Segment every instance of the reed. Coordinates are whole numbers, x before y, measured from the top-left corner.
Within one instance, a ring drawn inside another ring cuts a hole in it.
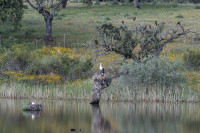
[[[82,80],[84,81],[67,82],[64,84],[55,85],[51,84],[45,85],[41,84],[37,85],[33,85],[26,83],[18,82],[14,81],[9,83],[2,83],[0,87],[0,97],[2,98],[17,99],[52,99],[75,100],[90,100],[92,90],[93,82],[92,80]],[[166,90],[167,89],[162,89],[158,86],[152,86],[149,90],[148,95],[145,87],[138,86],[134,88],[130,88],[122,86],[119,80],[114,80],[110,88],[105,89],[102,96],[102,101],[123,102],[127,101],[132,102],[178,102],[191,103],[195,103],[200,101],[200,91],[189,88],[186,84],[182,84],[182,86],[176,86],[175,88]],[[165,92],[165,99],[163,99],[163,95]]]

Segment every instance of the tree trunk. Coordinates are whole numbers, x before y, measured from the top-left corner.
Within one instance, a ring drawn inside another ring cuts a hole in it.
[[[66,8],[67,4],[67,1],[69,0],[63,0],[61,6],[61,8]]]
[[[93,78],[94,82],[94,85],[92,89],[93,91],[93,93],[90,104],[99,104],[101,97],[103,89],[109,87],[110,83],[111,83],[112,77],[103,76],[99,75],[97,76],[96,74]]]
[[[48,45],[49,42],[53,40],[52,35],[52,24],[53,16],[49,14],[48,14],[44,16],[44,18],[46,25],[45,41],[45,45]]]
[[[138,2],[138,0],[134,0],[134,8],[140,8]]]
[[[94,75],[93,77],[94,85],[92,89],[93,90],[93,94],[91,99],[90,104],[96,104],[98,105],[100,101],[103,90],[104,89],[109,87],[111,83],[113,78],[116,78],[124,74],[126,74],[129,72],[127,71],[123,71],[125,72],[120,72],[114,75],[115,76],[110,76]]]

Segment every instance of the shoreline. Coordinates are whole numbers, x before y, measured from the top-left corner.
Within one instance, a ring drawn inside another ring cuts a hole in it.
[[[200,103],[200,101],[181,101],[181,100],[174,102],[176,101],[166,101],[164,102],[160,100],[148,100],[150,101],[144,100],[109,100],[101,99],[100,104],[103,103],[153,103],[160,104],[158,103],[169,104],[171,103],[176,104],[196,104]],[[80,102],[78,101],[83,102],[88,102],[89,105],[90,103],[89,104],[90,99],[82,99],[76,98],[78,99],[62,98],[24,98],[26,97],[22,98],[24,97],[18,98],[4,97],[0,97],[0,99],[9,100],[30,100],[30,99],[32,100],[33,99],[37,101],[37,100],[52,101],[73,101],[78,102],[76,101]]]

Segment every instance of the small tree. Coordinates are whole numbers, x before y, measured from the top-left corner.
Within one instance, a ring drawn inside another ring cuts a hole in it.
[[[51,14],[44,5],[44,0],[35,0],[35,4],[34,5],[31,1],[30,3],[30,0],[26,0],[30,5],[33,9],[37,10],[39,13],[43,15],[46,25],[45,40],[45,44],[49,43],[48,42],[53,40],[52,37],[52,23],[56,10],[63,1],[64,0],[61,0],[56,4],[53,6],[53,10]]]

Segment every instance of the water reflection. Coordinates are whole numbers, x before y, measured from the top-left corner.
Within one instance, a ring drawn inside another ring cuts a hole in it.
[[[101,103],[100,106],[91,106],[88,102],[66,101],[38,101],[43,105],[44,109],[43,112],[22,112],[23,106],[29,101],[23,100],[4,100],[0,99],[0,133],[65,133],[72,132],[71,128],[76,130],[73,132],[96,133],[161,133],[159,132],[168,133],[200,133],[200,104],[175,104],[171,103],[167,104],[145,103]]]
[[[102,113],[101,112],[101,107],[100,109],[99,105],[91,105],[92,107],[92,133],[100,133],[111,132],[111,125],[109,121],[103,117]]]
[[[42,115],[42,111],[23,111],[23,113],[22,114],[26,117],[28,117],[32,119],[33,120],[34,120],[36,116],[37,118],[41,116]]]

